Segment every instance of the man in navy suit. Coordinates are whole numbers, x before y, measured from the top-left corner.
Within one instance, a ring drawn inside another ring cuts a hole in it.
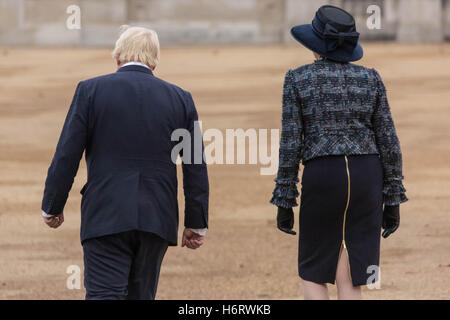
[[[159,62],[159,41],[155,32],[145,28],[133,27],[125,30],[117,41],[113,54],[118,66],[118,72],[80,82],[77,88],[64,125],[47,177],[42,205],[44,221],[52,228],[58,228],[64,221],[63,210],[84,150],[88,173],[87,184],[82,188],[81,219],[81,240],[84,251],[86,299],[154,299],[156,292],[161,264],[168,246],[175,246],[177,242],[178,218],[176,162],[171,152],[180,141],[172,141],[172,133],[179,128],[190,133],[189,146],[194,145],[194,132],[197,128],[198,115],[190,93],[176,86],[155,77],[152,72]],[[206,164],[202,155],[199,161],[191,161],[195,156],[194,152],[189,152],[189,158],[182,157],[183,181],[185,200],[185,228],[181,245],[195,250],[203,244],[208,221],[208,208],[209,188]]]

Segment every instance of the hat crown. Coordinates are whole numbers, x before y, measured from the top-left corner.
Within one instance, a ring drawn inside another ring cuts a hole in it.
[[[334,6],[326,5],[319,8],[315,16],[325,23],[330,23],[334,25],[338,30],[342,32],[349,28],[355,27],[355,21],[352,15],[346,11],[340,8]]]
[[[327,52],[332,52],[339,48],[345,48],[350,51],[353,51],[358,44],[359,34],[356,29],[354,17],[344,10],[337,7],[326,5],[328,6],[323,6],[318,10],[312,23],[313,32],[325,42]]]
[[[312,23],[314,27],[315,25],[320,30],[324,28],[327,23],[332,26],[339,32],[356,32],[356,25],[353,16],[346,11],[340,8],[328,5],[319,8]],[[319,26],[322,25],[322,27]]]

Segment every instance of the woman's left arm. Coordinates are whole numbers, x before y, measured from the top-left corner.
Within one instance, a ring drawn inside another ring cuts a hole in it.
[[[376,142],[383,168],[383,196],[384,204],[388,206],[396,206],[408,200],[405,194],[406,191],[402,183],[403,176],[402,173],[402,155],[399,141],[392,117],[388,101],[385,87],[381,78],[377,71],[373,69],[376,78],[377,86],[377,99],[372,120],[373,127],[376,138]]]

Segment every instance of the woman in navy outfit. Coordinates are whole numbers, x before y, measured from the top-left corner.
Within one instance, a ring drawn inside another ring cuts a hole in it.
[[[364,49],[358,44],[359,34],[356,30],[354,18],[347,12],[334,6],[323,6],[317,12],[311,24],[296,26],[291,31],[294,38],[314,53],[317,61],[287,72],[283,88],[282,132],[276,185],[271,202],[278,207],[277,223],[280,230],[295,236],[293,207],[297,206],[299,163],[303,163],[304,167],[301,184],[298,272],[303,281],[305,299],[328,299],[327,283],[336,284],[339,299],[359,299],[361,295],[360,286],[374,282],[379,276],[380,235],[382,229],[385,239],[399,227],[399,204],[407,200],[402,182],[402,156],[383,82],[377,71],[351,63],[362,58]]]

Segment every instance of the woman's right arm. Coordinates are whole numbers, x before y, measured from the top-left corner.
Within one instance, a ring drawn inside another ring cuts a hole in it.
[[[282,129],[279,153],[279,167],[277,177],[275,180],[276,186],[273,192],[273,196],[270,202],[278,207],[287,208],[291,208],[298,205],[296,199],[299,194],[297,189],[299,165],[301,158],[301,152],[303,140],[302,137],[302,127],[300,106],[295,91],[295,83],[293,77],[292,71],[288,71],[286,75],[283,90],[282,117]]]

